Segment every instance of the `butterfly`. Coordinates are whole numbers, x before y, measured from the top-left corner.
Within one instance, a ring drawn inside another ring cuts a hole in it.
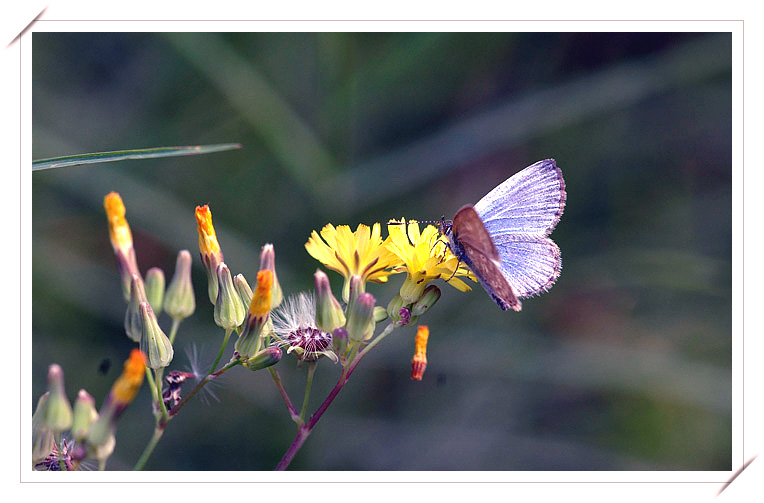
[[[561,218],[566,200],[565,184],[560,170],[553,159],[546,159],[527,167],[501,183],[474,205],[466,205],[457,212],[451,222],[441,221],[441,231],[447,238],[451,252],[470,268],[486,291],[502,310],[521,310],[521,299],[547,291],[559,277],[561,266],[561,254],[558,246],[548,237]]]

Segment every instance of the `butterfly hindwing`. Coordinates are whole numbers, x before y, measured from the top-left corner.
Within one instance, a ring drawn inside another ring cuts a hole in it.
[[[500,258],[500,269],[518,298],[523,298],[544,292],[552,286],[559,276],[561,268],[561,257],[559,248],[552,240],[547,237],[522,234],[502,234],[493,236],[493,240],[498,250]]]

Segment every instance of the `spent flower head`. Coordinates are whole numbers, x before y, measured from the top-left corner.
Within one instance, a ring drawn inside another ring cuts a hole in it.
[[[420,233],[418,222],[410,221],[405,226],[405,218],[400,221],[392,220],[388,225],[389,235],[387,245],[388,250],[401,260],[404,265],[396,269],[397,272],[406,272],[407,276],[400,290],[400,295],[405,303],[414,303],[421,298],[429,282],[440,278],[448,281],[450,285],[461,291],[467,291],[472,289],[457,276],[464,276],[476,280],[468,268],[460,263],[457,257],[453,255],[436,227],[429,225]]]
[[[411,379],[421,381],[427,365],[426,351],[429,334],[428,326],[420,325],[415,338],[415,353],[411,362]]]
[[[287,353],[295,353],[298,359],[308,361],[314,361],[325,355],[335,363],[339,360],[332,349],[332,334],[318,328],[316,324],[316,300],[314,296],[306,293],[299,294],[288,297],[282,305],[274,311],[272,315],[274,336],[280,346],[287,347]]]
[[[273,279],[271,295],[271,308],[274,309],[280,305],[283,299],[283,293],[275,269],[275,253],[273,245],[267,242],[261,249],[259,270],[267,270],[271,271]]]
[[[309,254],[321,262],[327,267],[343,275],[345,279],[342,295],[343,300],[347,302],[349,295],[349,279],[354,275],[359,275],[364,283],[369,281],[379,283],[388,281],[388,276],[394,272],[390,269],[401,264],[401,260],[387,248],[381,237],[381,227],[379,223],[375,223],[371,229],[365,225],[359,224],[355,232],[351,232],[350,227],[346,225],[335,226],[328,224],[322,228],[320,235],[314,230],[305,246]]]

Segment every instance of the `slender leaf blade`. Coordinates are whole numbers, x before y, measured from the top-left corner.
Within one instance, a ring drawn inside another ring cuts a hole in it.
[[[32,164],[33,171],[63,167],[125,160],[167,157],[204,154],[242,148],[241,144],[235,143],[208,145],[161,147],[125,150],[81,154],[36,160]]]

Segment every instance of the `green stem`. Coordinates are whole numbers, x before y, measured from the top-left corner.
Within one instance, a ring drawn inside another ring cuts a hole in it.
[[[285,402],[291,417],[294,422],[301,426],[303,423],[303,421],[293,405],[284,387],[279,374],[272,366],[267,369],[269,370],[274,382],[278,389],[282,397]]]
[[[152,453],[158,442],[161,438],[164,432],[164,427],[157,426],[154,431],[153,435],[133,469],[134,470],[142,470]]]
[[[224,339],[218,354],[208,374],[209,375],[214,373],[217,366],[225,350],[231,334],[232,329],[226,329]]]
[[[59,467],[61,471],[67,471],[66,465],[63,458],[63,436],[62,432],[55,433],[55,440],[57,447],[58,461]]]
[[[155,370],[156,378],[155,382],[156,386],[158,401],[157,407],[160,412],[163,419],[167,417],[168,412],[164,403],[162,392],[162,380],[164,368],[159,368]]]
[[[173,321],[169,336],[169,340],[171,344],[171,346],[174,342],[175,338],[177,334],[178,328],[182,319],[183,318],[173,318]]]
[[[302,407],[299,416],[301,422],[304,422],[305,415],[309,401],[309,398],[312,386],[313,379],[316,367],[316,361],[308,362],[308,372],[306,381],[306,385]]]
[[[145,369],[146,374],[146,378],[149,384],[149,388],[152,395],[152,399],[154,403],[158,402],[159,398],[158,399],[156,387],[153,375],[151,370],[148,366]]]

